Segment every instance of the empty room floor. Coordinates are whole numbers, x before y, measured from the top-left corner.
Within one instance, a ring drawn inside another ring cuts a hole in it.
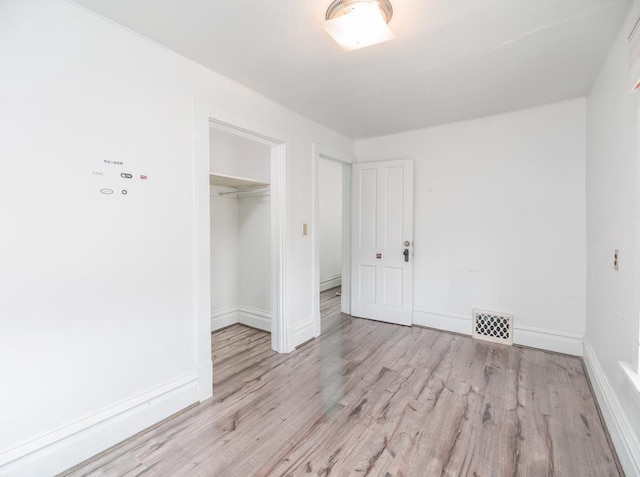
[[[213,334],[214,397],[102,454],[64,475],[137,476],[330,476],[514,476],[621,476],[579,358],[531,349],[480,342],[464,336],[417,327],[404,327],[355,318],[339,313],[339,299],[332,290],[322,293],[323,335],[287,355],[271,352],[269,334],[237,324]]]

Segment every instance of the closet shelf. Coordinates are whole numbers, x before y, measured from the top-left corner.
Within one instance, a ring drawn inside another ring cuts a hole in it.
[[[210,173],[210,185],[230,187],[238,189],[240,191],[249,191],[255,189],[269,188],[269,183],[262,182],[251,179],[227,175]]]

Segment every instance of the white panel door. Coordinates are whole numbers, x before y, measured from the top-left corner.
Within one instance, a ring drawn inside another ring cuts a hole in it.
[[[353,164],[352,169],[352,287],[351,312],[353,316],[406,325],[412,325],[413,207],[413,160],[398,160],[393,161]]]

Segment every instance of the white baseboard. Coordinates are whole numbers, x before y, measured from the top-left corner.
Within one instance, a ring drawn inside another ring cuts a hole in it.
[[[584,334],[533,327],[526,325],[519,325],[517,323],[514,327],[514,343],[525,346],[563,353],[581,357],[583,353]]]
[[[213,368],[212,361],[211,359],[208,361],[199,365],[197,370],[198,378],[198,400],[202,402],[212,397],[213,395]]]
[[[271,312],[243,306],[238,308],[238,322],[245,325],[265,331],[271,332]]]
[[[341,276],[341,274],[323,279],[320,280],[320,292],[322,292],[327,290],[341,285],[342,274]]]
[[[271,332],[271,312],[244,306],[239,307],[232,307],[216,311],[212,314],[211,323],[212,332],[230,325],[238,323],[265,331]]]
[[[316,321],[315,316],[311,316],[311,317],[302,322],[298,324],[294,325],[292,334],[293,344],[294,347],[298,346],[303,343],[315,337],[315,333]]]
[[[95,455],[198,401],[198,375],[192,372],[149,391],[117,404],[62,428],[0,453],[0,476],[19,476],[23,477],[53,475],[60,473]]]
[[[437,311],[420,308],[414,308],[413,313],[413,324],[437,329],[447,331],[464,334],[471,335],[471,317],[464,315]]]
[[[617,397],[616,392],[609,382],[596,355],[587,337],[584,342],[584,362],[601,411],[621,464],[627,476],[640,476],[640,443],[626,414]]]
[[[321,313],[314,314],[313,319],[312,317],[313,323],[313,337],[317,337],[320,336],[321,332],[321,315]]]
[[[533,327],[516,323],[514,327],[514,343],[535,348],[578,356],[582,356],[584,334]],[[413,319],[413,324],[469,335],[472,335],[472,319],[471,314],[467,315],[420,308],[414,308]]]
[[[215,331],[234,324],[239,323],[238,308],[236,307],[231,307],[223,309],[212,312],[211,321],[211,330]]]

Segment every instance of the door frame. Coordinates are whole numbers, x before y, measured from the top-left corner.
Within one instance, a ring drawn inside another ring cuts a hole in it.
[[[312,219],[312,255],[313,259],[312,268],[312,305],[314,321],[313,337],[321,335],[320,292],[320,257],[319,234],[319,196],[320,192],[319,175],[319,167],[320,159],[328,159],[342,164],[342,278],[341,312],[350,314],[351,308],[351,187],[351,165],[357,162],[355,155],[330,148],[314,142],[312,146],[312,192],[313,196]]]
[[[268,122],[262,122],[218,108],[204,101],[195,100],[195,165],[194,169],[195,211],[194,299],[195,317],[196,364],[199,378],[199,398],[201,402],[213,395],[213,370],[211,356],[211,321],[210,202],[210,163],[209,136],[211,127],[268,145],[271,149],[271,254],[272,292],[271,347],[278,352],[291,352],[290,322],[286,312],[286,295],[287,275],[285,265],[285,257],[287,250],[287,164],[292,142],[289,136],[272,128]]]

